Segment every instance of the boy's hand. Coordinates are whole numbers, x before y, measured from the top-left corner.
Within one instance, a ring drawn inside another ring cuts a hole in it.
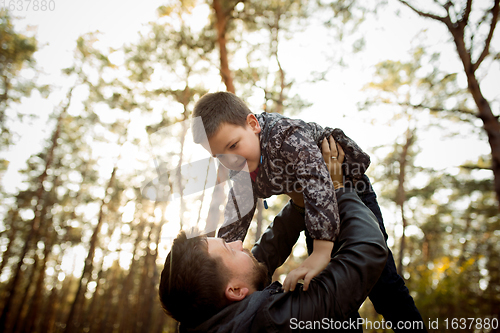
[[[327,266],[330,261],[331,256],[331,252],[333,248],[333,242],[324,240],[314,240],[314,249],[311,255],[306,259],[303,262],[299,267],[291,271],[287,276],[283,284],[283,288],[285,292],[294,291],[296,285],[299,279],[304,279],[303,290],[306,291],[312,278],[319,274]]]

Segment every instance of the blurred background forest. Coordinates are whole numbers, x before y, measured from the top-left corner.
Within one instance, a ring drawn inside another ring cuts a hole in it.
[[[210,0],[160,1],[151,8],[130,9],[121,26],[127,36],[117,47],[104,32],[89,31],[71,41],[72,54],[55,51],[47,41],[38,41],[37,30],[27,24],[52,25],[62,36],[72,25],[62,17],[75,9],[70,1],[3,1],[0,15],[0,203],[0,332],[174,332],[176,324],[162,312],[157,297],[158,278],[171,243],[180,229],[220,220],[227,190],[222,186],[206,186],[195,193],[184,193],[189,181],[183,178],[180,166],[200,159],[186,126],[195,101],[207,91],[228,90],[244,98],[254,112],[277,112],[343,130],[373,156],[369,172],[383,210],[391,250],[426,323],[440,319],[439,328],[428,331],[444,331],[444,319],[461,318],[482,318],[484,326],[455,331],[492,332],[500,314],[500,231],[499,208],[500,186],[500,36],[495,30],[499,17],[499,0],[422,1],[296,0]],[[288,199],[280,196],[272,199],[266,211],[261,202],[245,242],[250,247]],[[146,183],[154,179],[157,162],[171,172],[161,190],[181,195],[174,200],[153,200],[142,191]],[[278,280],[307,256],[302,238],[287,262],[275,275]],[[362,318],[381,320],[367,299],[360,311]],[[133,25],[135,15],[146,21],[130,35],[125,25]],[[88,20],[107,20],[96,6]],[[170,138],[156,135],[169,127]],[[56,73],[46,69],[62,66]]]

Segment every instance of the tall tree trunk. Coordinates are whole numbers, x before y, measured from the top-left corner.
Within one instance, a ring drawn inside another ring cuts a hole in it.
[[[58,268],[60,269],[56,271],[52,280],[52,289],[50,295],[45,303],[46,304],[42,322],[40,332],[52,332],[56,321],[56,313],[57,309],[60,305],[57,301],[61,296],[62,287],[60,291],[57,287],[58,281],[58,274],[62,268]],[[61,266],[63,256],[63,252],[62,250],[57,259],[56,268]],[[61,243],[65,243],[64,239]]]
[[[285,82],[285,73],[281,65],[278,54],[279,41],[280,21],[282,12],[278,9],[275,13],[275,20],[274,27],[271,28],[271,47],[274,58],[275,57],[279,70],[279,77],[280,89],[278,99],[274,102],[276,102],[276,112],[282,114],[283,114],[283,107],[285,96],[284,91],[287,86]]]
[[[16,291],[20,283],[20,277],[24,259],[31,247],[33,241],[37,239],[39,231],[40,221],[43,211],[47,208],[43,204],[44,182],[47,176],[48,171],[52,165],[55,150],[58,145],[57,139],[59,138],[63,120],[70,105],[73,88],[68,91],[66,104],[62,109],[57,120],[56,127],[52,136],[50,148],[48,150],[44,170],[38,179],[38,187],[36,193],[36,203],[33,209],[34,213],[34,217],[31,223],[31,227],[26,239],[17,265],[14,271],[9,293],[0,317],[0,331],[5,331],[7,323],[8,316],[11,311],[12,304],[16,296]]]
[[[101,321],[103,304],[106,303],[105,292],[107,277],[109,270],[104,270],[104,259],[110,254],[110,250],[106,248],[103,248],[103,258],[101,262],[99,272],[97,276],[96,283],[96,287],[94,292],[92,298],[91,302],[88,307],[83,320],[83,330],[88,332],[92,332],[96,331],[93,327],[93,323]],[[111,238],[116,228],[116,223],[113,223],[108,229],[106,237]],[[115,195],[120,195],[119,191],[112,194]]]
[[[23,291],[22,297],[19,297],[18,306],[17,310],[13,312],[13,319],[14,319],[12,331],[16,333],[20,331],[23,321],[27,311],[29,301],[32,300],[33,296],[34,290],[33,286],[29,282],[32,275],[36,278],[36,272],[39,265],[40,259],[38,253],[35,253],[34,258],[34,262],[32,266],[31,265],[31,270],[27,270],[27,272],[22,276],[23,280],[28,281]]]
[[[39,317],[39,313],[41,305],[43,301],[44,297],[45,284],[44,283],[45,279],[45,275],[48,258],[52,250],[53,239],[46,241],[44,252],[44,255],[36,283],[35,291],[31,305],[28,311],[27,319],[24,322],[24,326],[20,332],[27,333],[37,331],[36,327]],[[56,238],[53,235],[52,238]]]
[[[151,281],[153,277],[152,264],[153,255],[152,250],[150,247],[153,233],[155,230],[153,221],[150,225],[150,229],[146,240],[147,244],[146,250],[146,254],[143,258],[143,264],[141,274],[140,285],[136,293],[137,301],[137,307],[141,311],[136,311],[133,325],[135,328],[135,332],[139,333],[150,331],[146,328],[148,321],[151,321],[150,314],[150,310],[148,306],[151,286]]]
[[[186,210],[184,196],[184,188],[182,176],[181,171],[182,171],[184,151],[185,142],[185,138],[189,128],[188,119],[189,121],[189,111],[188,106],[190,99],[190,90],[188,86],[188,82],[186,82],[186,86],[184,90],[177,100],[183,105],[183,118],[181,121],[182,130],[180,134],[180,146],[179,161],[176,170],[176,179],[177,183],[180,193],[180,217],[179,215],[181,229],[183,228],[184,222],[184,214]]]
[[[84,318],[82,321],[83,327],[83,331],[90,332],[90,328],[95,317],[98,316],[98,311],[99,305],[103,300],[100,294],[103,287],[103,283],[101,282],[105,277],[106,273],[103,268],[104,260],[102,260],[100,266],[101,266],[97,275],[96,283],[96,287],[92,297],[91,301],[87,310]],[[102,257],[104,258],[107,256],[105,255]]]
[[[470,73],[470,71],[466,71],[467,73],[468,86],[476,104],[478,109],[478,113],[477,117],[483,121],[483,127],[486,132],[491,149],[492,165],[492,169],[494,177],[494,189],[496,193],[497,199],[499,202],[499,210],[500,208],[500,123],[498,118],[493,114],[489,102],[484,97],[480,89],[478,80],[474,74]]]
[[[56,285],[58,280],[57,273],[52,281],[53,287],[48,298],[46,303],[48,307],[46,307],[43,315],[43,319],[41,323],[40,332],[52,332],[54,328],[55,322],[56,320],[57,300],[60,296]]]
[[[62,283],[61,291],[59,293],[59,298],[56,303],[56,314],[55,323],[61,327],[65,327],[67,315],[69,314],[69,309],[70,309],[68,305],[72,304],[73,300],[71,291],[74,289],[77,284],[77,280],[73,274],[68,274],[70,275],[66,276]],[[69,271],[74,272],[76,265],[76,257]],[[62,332],[62,329],[58,330]]]
[[[400,206],[400,210],[402,219],[402,235],[401,235],[399,252],[398,263],[397,271],[400,276],[404,275],[403,274],[403,263],[404,255],[406,247],[406,235],[405,233],[407,225],[407,221],[404,212],[404,203]]]
[[[53,244],[56,242],[57,234],[53,227],[52,218],[44,218],[46,211],[53,203],[44,202],[44,207],[41,217],[42,221],[39,235],[40,239],[44,241],[44,247],[43,256],[37,279],[36,279],[34,295],[31,299],[28,310],[27,317],[22,319],[20,318],[17,320],[23,323],[21,332],[31,332],[36,331],[35,325],[37,324],[39,317],[39,310],[44,298],[46,269],[49,256],[52,252]],[[55,198],[56,196],[56,192],[60,185],[60,177],[55,177],[53,181],[53,185],[50,191],[50,197]]]
[[[13,243],[15,239],[17,228],[15,224],[19,217],[19,212],[20,211],[16,210],[11,212],[8,214],[13,216],[9,217],[10,221],[10,229],[9,229],[7,234],[8,242],[6,249],[2,254],[2,261],[0,264],[0,277],[2,274],[3,270],[6,265],[6,264],[10,257]]]
[[[134,277],[137,273],[137,266],[140,262],[135,258],[139,248],[140,244],[143,239],[143,235],[146,224],[146,220],[142,219],[137,227],[137,236],[132,254],[132,258],[128,273],[123,283],[122,292],[119,298],[119,302],[120,310],[118,317],[117,323],[115,323],[119,325],[119,332],[130,332],[132,328],[129,322],[130,317],[135,318],[135,316],[131,313],[136,313],[133,309],[130,304],[130,295],[133,295],[134,285]]]
[[[122,285],[123,280],[121,274],[122,270],[118,262],[114,262],[116,263],[110,268],[111,272],[111,276],[107,280],[107,286],[104,299],[105,303],[103,306],[105,310],[98,320],[92,322],[90,332],[113,332],[113,327],[115,322],[117,322],[119,308],[119,304],[118,300],[120,296],[115,295],[119,293],[116,288]],[[118,257],[120,257],[120,253],[118,253]]]
[[[257,214],[256,218],[257,222],[257,226],[255,235],[254,242],[257,242],[260,238],[262,232],[263,216],[263,211],[264,207],[263,204],[263,200],[259,198],[257,202]]]
[[[227,91],[235,93],[232,74],[229,68],[228,54],[227,53],[226,42],[227,26],[230,19],[230,14],[234,8],[224,8],[221,0],[213,0],[212,5],[215,12],[216,19],[217,39],[217,43],[219,47],[220,55],[220,74],[223,81],[226,86]]]
[[[401,153],[399,161],[399,166],[398,185],[396,197],[396,203],[400,208],[401,215],[403,227],[402,234],[400,242],[400,247],[399,252],[398,265],[397,269],[399,275],[403,275],[403,261],[405,249],[405,232],[407,225],[407,220],[405,216],[404,207],[406,200],[405,184],[406,172],[406,167],[408,162],[409,150],[413,142],[413,131],[408,127],[406,134],[406,141]]]
[[[52,289],[46,303],[42,316],[41,332],[52,332],[56,320],[56,311],[59,306],[57,300],[61,298],[62,290],[57,289],[58,278],[58,274],[61,269],[61,265],[63,258],[63,249],[60,245],[60,253],[56,260],[55,267],[59,267],[59,271],[56,271],[52,282]],[[74,198],[75,202],[79,202],[84,192],[83,187],[86,180],[89,169],[89,163],[87,163],[85,168],[81,174],[82,178],[78,191]],[[77,217],[75,208],[73,209],[66,221],[74,220]],[[65,236],[61,239],[59,244],[65,244],[69,239],[69,232],[66,232]],[[56,235],[54,232],[53,234],[54,238]],[[54,244],[55,240],[51,243]]]
[[[159,275],[158,268],[156,264],[156,261],[158,257],[158,250],[159,246],[162,227],[165,222],[164,218],[162,216],[162,221],[158,225],[156,232],[155,245],[155,249],[151,256],[150,264],[150,268],[153,276],[149,278],[148,281],[150,285],[149,295],[149,299],[146,299],[146,307],[145,312],[147,315],[147,319],[144,326],[142,331],[138,332],[151,332],[152,324],[154,323],[153,318],[154,310],[160,308],[160,304],[158,298],[158,293]],[[161,317],[165,317],[163,311],[159,313]],[[156,318],[157,322],[161,318]]]
[[[27,286],[23,291],[23,295],[20,297],[22,300],[20,309],[14,319],[14,332],[24,332],[25,325],[30,323],[30,316],[35,314],[33,311],[33,306],[38,307],[39,304],[35,304],[41,299],[36,300],[36,296],[40,298],[43,292],[43,283],[45,276],[45,271],[47,260],[45,253],[48,249],[49,254],[52,248],[50,242],[50,241],[45,240],[44,256],[40,259],[39,254],[35,251],[35,261],[37,264],[33,265],[33,269],[25,273],[24,280],[27,281]],[[43,206],[40,212],[40,217],[39,230],[36,238],[42,240],[47,237],[47,232],[50,227],[49,221],[46,218],[47,209],[53,204],[43,200]],[[57,188],[56,180],[53,185],[53,189]],[[38,281],[33,284],[29,281]]]
[[[477,117],[482,120],[484,129],[486,132],[491,149],[492,163],[492,169],[494,176],[494,187],[500,207],[500,123],[498,119],[493,113],[490,104],[483,95],[476,74],[478,64],[471,61],[471,55],[467,49],[464,39],[464,27],[454,25],[450,22],[447,26],[453,36],[455,44],[466,74],[468,84],[468,88],[478,109]],[[496,0],[493,10],[493,18],[492,25],[495,25],[498,20],[499,5],[499,1]]]
[[[80,320],[79,316],[84,302],[84,295],[87,289],[88,284],[90,281],[91,275],[93,268],[93,263],[95,252],[97,246],[99,233],[104,219],[104,211],[106,204],[107,195],[106,194],[101,203],[98,215],[98,221],[91,237],[89,249],[88,253],[78,287],[69,315],[66,322],[66,333],[71,333],[79,330]],[[113,169],[104,193],[108,193],[115,181],[117,166],[115,165]]]

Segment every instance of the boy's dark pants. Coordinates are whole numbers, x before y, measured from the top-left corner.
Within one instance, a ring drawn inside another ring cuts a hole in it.
[[[378,281],[370,293],[369,297],[377,312],[383,315],[386,321],[390,321],[395,332],[426,332],[425,325],[422,318],[411,297],[402,277],[397,272],[392,252],[389,250],[387,262],[385,267]],[[377,201],[376,196],[368,177],[364,175],[362,180],[357,182],[355,188],[358,195],[365,205],[373,212],[377,219],[381,230],[386,241],[388,237],[383,222],[381,211]],[[398,329],[398,321],[401,328],[406,327],[406,329]]]
[[[369,297],[376,311],[384,317],[385,321],[390,321],[394,332],[428,332],[425,328],[425,324],[406,286],[402,277],[398,275],[393,256],[389,249],[388,258],[385,267],[378,281],[370,293]],[[381,230],[386,241],[388,237],[383,222],[381,211],[377,201],[376,196],[368,177],[364,175],[362,180],[356,182],[355,187],[357,194],[365,205],[373,212],[377,219]],[[308,252],[312,253],[312,239],[306,236]]]

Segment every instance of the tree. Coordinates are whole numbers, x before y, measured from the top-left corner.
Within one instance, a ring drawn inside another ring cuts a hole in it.
[[[433,64],[432,56],[427,55],[421,47],[417,47],[413,53],[413,57],[410,62],[390,61],[385,61],[376,65],[374,81],[369,83],[365,89],[370,91],[371,95],[364,105],[364,110],[368,110],[380,104],[393,104],[394,113],[388,123],[396,128],[402,128],[403,133],[399,133],[393,145],[393,151],[386,156],[380,163],[386,170],[376,178],[382,179],[385,184],[382,195],[394,202],[398,208],[402,226],[402,233],[399,245],[399,255],[396,260],[398,273],[403,276],[403,263],[406,251],[406,231],[408,224],[408,215],[413,215],[408,210],[407,204],[411,197],[407,191],[412,188],[411,178],[422,169],[415,165],[415,158],[418,153],[417,131],[422,131],[418,123],[423,121],[422,112],[411,106],[410,102],[420,98],[428,105],[432,104],[442,92],[447,90],[447,86],[454,84],[453,78],[444,80],[435,70],[422,74],[423,64]],[[434,90],[432,93],[427,92],[428,85],[432,85]],[[376,109],[375,111],[381,112],[384,110]]]
[[[485,9],[481,8],[479,2],[475,2],[473,7],[473,0],[467,0],[465,6],[448,1],[435,1],[439,11],[442,15],[424,11],[404,0],[398,0],[419,15],[439,22],[445,25],[452,37],[467,79],[468,89],[473,99],[477,109],[476,117],[482,121],[491,149],[491,167],[494,177],[494,187],[500,207],[500,123],[497,116],[493,112],[489,102],[484,96],[481,90],[478,72],[479,68],[488,57],[499,60],[498,54],[492,54],[491,44],[496,26],[499,18],[500,0],[493,0],[490,8]],[[482,32],[486,30],[486,35]]]
[[[230,1],[212,0],[212,4],[215,14],[215,25],[217,33],[217,44],[219,48],[220,60],[220,75],[229,92],[235,93],[235,88],[234,88],[232,72],[229,68],[228,54],[227,49],[227,36],[228,26],[232,17],[232,12],[234,11],[235,7],[240,1]]]
[[[483,155],[461,166],[461,173],[451,174],[445,170],[435,170],[417,165],[419,137],[425,137],[428,128],[439,127],[444,136],[454,135],[454,130],[459,122],[460,133],[471,126],[472,113],[466,112],[456,113],[454,119],[440,119],[446,101],[453,99],[459,106],[467,102],[467,96],[459,88],[456,75],[448,75],[439,69],[439,56],[427,53],[420,45],[414,49],[409,62],[385,61],[377,65],[374,80],[366,86],[370,96],[363,107],[376,115],[375,119],[380,118],[380,113],[391,113],[390,122],[393,127],[401,130],[388,154],[378,163],[374,163],[375,184],[381,186],[381,205],[390,208],[384,202],[389,201],[396,204],[395,212],[403,223],[398,270],[403,274],[410,290],[417,292],[415,302],[422,311],[439,318],[461,317],[468,311],[476,316],[494,316],[498,311],[498,296],[492,296],[490,287],[495,288],[498,269],[492,266],[496,259],[498,237],[491,234],[491,228],[497,228],[499,222],[491,179],[477,173],[485,164]],[[484,284],[490,274],[492,286]],[[426,110],[422,111],[421,105],[426,105]]]
[[[10,290],[4,305],[0,319],[0,329],[5,330],[8,324],[7,321],[21,280],[23,261],[32,247],[34,242],[38,240],[41,225],[44,221],[45,214],[49,208],[45,201],[46,192],[44,187],[44,183],[46,179],[53,162],[54,156],[54,152],[58,145],[58,141],[63,120],[71,101],[71,95],[72,89],[70,89],[67,98],[67,103],[63,106],[57,119],[56,127],[53,133],[45,158],[45,165],[42,172],[37,178],[37,184],[34,198],[36,203],[33,207],[33,218],[22,250],[12,278]],[[27,290],[24,291],[26,296]]]
[[[12,102],[19,103],[22,96],[29,96],[32,89],[36,87],[33,81],[27,80],[23,80],[19,75],[20,71],[25,68],[34,67],[34,62],[33,55],[37,50],[37,43],[36,39],[15,31],[10,14],[4,9],[0,9],[0,43],[1,47],[0,52],[0,127],[1,131],[0,142],[2,146],[11,144],[11,135],[6,122],[7,110]]]

